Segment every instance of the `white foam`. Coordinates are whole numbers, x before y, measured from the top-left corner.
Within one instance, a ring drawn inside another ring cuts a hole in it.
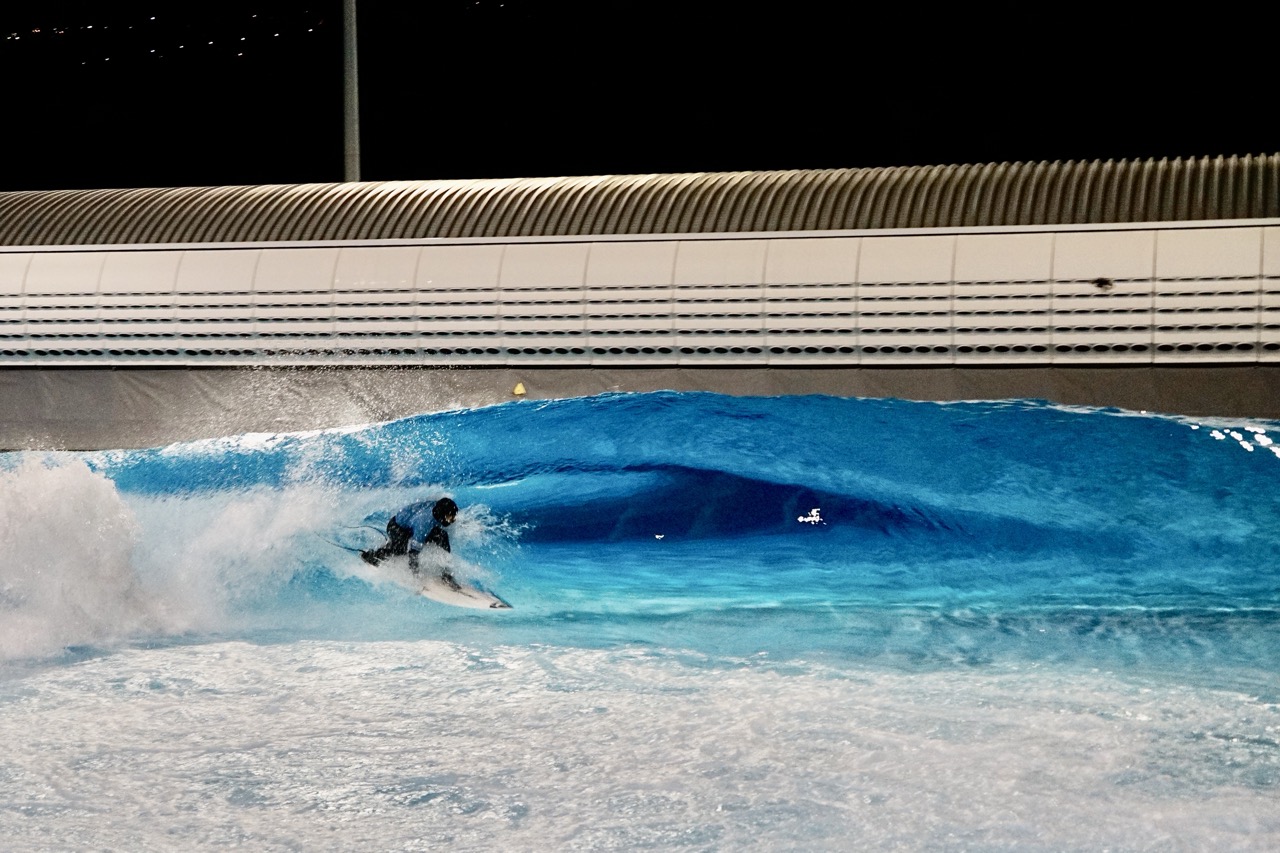
[[[416,489],[354,489],[309,475],[315,460],[305,459],[291,471],[287,485],[152,496],[120,493],[112,482],[72,455],[28,454],[0,473],[0,660],[45,657],[75,645],[110,647],[139,637],[252,630],[262,626],[262,608],[272,612],[275,597],[291,581],[317,569],[341,578],[353,576],[374,584],[387,580],[369,574],[361,561],[343,553],[329,541],[368,516],[387,516],[405,503],[443,493],[439,486]],[[519,533],[481,504],[465,505],[451,533],[458,556],[450,564],[455,576],[491,586],[497,579],[484,565],[512,550]],[[383,539],[377,531],[366,531],[379,545]]]
[[[0,781],[0,831],[11,849],[39,848],[55,837],[69,848],[162,849],[239,845],[260,849],[631,849],[639,847],[714,849],[1205,849],[1272,850],[1280,848],[1280,817],[1273,806],[1280,783],[1280,709],[1248,695],[1095,672],[1042,667],[898,672],[673,655],[644,649],[594,651],[547,647],[481,647],[429,641],[382,643],[217,644],[131,651],[0,680],[0,738],[7,746]]]
[[[102,643],[162,628],[164,617],[141,588],[133,565],[140,531],[137,519],[110,482],[75,459],[54,462],[34,455],[7,471],[0,472],[0,659],[42,656],[69,645]]]

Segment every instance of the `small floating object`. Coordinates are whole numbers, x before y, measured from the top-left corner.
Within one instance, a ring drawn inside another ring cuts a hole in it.
[[[514,396],[524,396],[527,392],[525,387],[522,382],[517,382],[512,392]]]

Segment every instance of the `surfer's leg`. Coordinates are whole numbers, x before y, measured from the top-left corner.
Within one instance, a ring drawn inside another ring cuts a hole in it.
[[[393,518],[387,524],[387,533],[388,541],[382,546],[375,549],[362,551],[360,555],[364,561],[373,565],[377,565],[386,558],[407,553],[412,530],[399,525]]]
[[[362,557],[368,562],[375,564],[391,556],[401,555],[407,553],[412,530],[399,525],[393,518],[387,523],[387,532],[388,540],[386,544],[374,550],[362,553]]]

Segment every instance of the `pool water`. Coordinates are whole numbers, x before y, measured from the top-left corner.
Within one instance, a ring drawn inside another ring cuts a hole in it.
[[[508,404],[306,434],[241,436],[144,450],[0,454],[0,831],[16,849],[169,849],[243,844],[258,849],[609,849],[1276,849],[1280,837],[1280,425],[1056,406],[1036,400],[936,404],[818,396],[762,398],[664,392]],[[512,602],[509,612],[461,611],[422,598],[350,552],[377,543],[388,516],[403,504],[446,494],[463,506],[452,532],[454,572]]]

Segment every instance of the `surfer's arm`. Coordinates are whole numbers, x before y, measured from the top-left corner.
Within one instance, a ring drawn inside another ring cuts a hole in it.
[[[430,544],[441,548],[446,552],[451,552],[450,542],[447,532],[439,526],[434,526],[425,539],[424,544]]]

